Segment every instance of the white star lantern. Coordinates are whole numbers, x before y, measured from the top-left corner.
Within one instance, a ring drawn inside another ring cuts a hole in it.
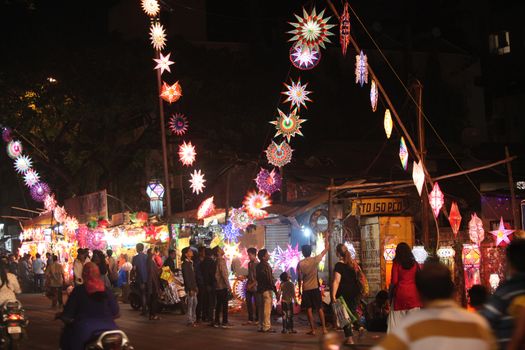
[[[191,179],[189,180],[191,184],[190,186],[192,189],[193,193],[197,194],[202,193],[205,187],[204,183],[207,181],[204,178],[204,174],[201,173],[201,170],[194,170],[194,171],[191,175]]]
[[[160,69],[162,75],[164,71],[167,71],[171,73],[170,67],[168,67],[176,62],[171,61],[170,58],[171,53],[169,53],[165,56],[161,53],[159,53],[159,58],[157,59],[153,59],[157,64],[154,69]]]
[[[181,161],[183,165],[187,166],[191,166],[195,160],[196,156],[196,153],[195,148],[190,142],[186,143],[185,140],[179,147],[178,156],[179,154],[179,160]]]
[[[17,172],[21,174],[25,174],[31,168],[32,164],[32,159],[24,155],[21,155],[16,158],[15,163],[15,168]]]
[[[301,85],[300,77],[296,84],[292,79],[291,81],[291,85],[284,83],[285,88],[286,87],[287,91],[281,93],[289,97],[283,102],[290,102],[292,109],[295,105],[299,111],[301,105],[306,107],[305,101],[311,102],[311,99],[307,96],[312,92],[306,90],[308,84]]]
[[[505,229],[503,219],[501,216],[498,229],[494,231],[490,231],[491,234],[495,237],[496,241],[496,246],[498,246],[503,243],[505,243],[505,245],[510,243],[510,241],[509,236],[515,231],[513,230]]]
[[[166,44],[166,36],[165,31],[163,27],[160,23],[156,22],[151,25],[150,30],[150,37],[153,48],[158,51],[163,50]]]
[[[31,187],[30,188],[38,183],[40,179],[40,177],[38,173],[32,169],[30,169],[25,173],[24,177],[24,181],[27,187]]]
[[[158,15],[160,11],[160,7],[157,1],[158,0],[142,0],[141,3],[143,11],[150,17],[154,17]]]

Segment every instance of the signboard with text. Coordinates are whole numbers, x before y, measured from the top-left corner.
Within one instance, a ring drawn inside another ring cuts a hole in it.
[[[403,198],[369,198],[365,199],[353,200],[351,210],[352,215],[370,216],[377,215],[387,215],[398,214],[402,213],[405,208],[405,204]]]

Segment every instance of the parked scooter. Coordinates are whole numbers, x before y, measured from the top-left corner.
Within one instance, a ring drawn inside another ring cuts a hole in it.
[[[124,332],[120,330],[112,330],[110,331],[106,331],[97,336],[85,346],[85,350],[132,350],[134,349],[131,345],[128,338]]]
[[[25,311],[22,307],[22,304],[18,301],[14,301],[12,302],[6,302],[2,307],[1,311],[2,319],[0,325],[1,339],[0,344],[0,348],[3,349],[15,350],[20,348],[20,343],[26,335],[26,329],[28,321],[25,317]]]

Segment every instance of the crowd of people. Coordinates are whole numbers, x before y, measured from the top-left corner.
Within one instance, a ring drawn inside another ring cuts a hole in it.
[[[276,298],[282,320],[282,333],[298,333],[294,327],[294,312],[300,296],[302,307],[306,312],[310,328],[306,335],[316,335],[318,323],[323,334],[328,332],[327,320],[332,320],[335,327],[342,329],[348,345],[355,342],[355,331],[389,332],[373,350],[418,349],[523,349],[525,344],[525,240],[515,239],[507,248],[508,277],[491,297],[482,286],[474,286],[469,292],[471,308],[467,311],[455,302],[457,294],[449,268],[429,258],[423,266],[418,265],[407,243],[398,243],[392,269],[390,289],[380,291],[370,303],[363,302],[368,293],[368,285],[365,275],[344,244],[338,244],[335,250],[340,261],[334,266],[331,286],[321,286],[317,267],[330,248],[328,238],[325,242],[325,251],[312,257],[312,247],[308,245],[301,247],[303,258],[297,265],[297,285],[288,272],[281,273],[277,284],[270,263],[270,253],[265,249],[247,249],[249,260],[245,275],[237,277],[245,280],[247,320],[243,325],[256,325],[259,332],[274,333],[271,316]],[[164,257],[156,247],[146,249],[140,242],[132,259],[124,254],[115,259],[111,250],[106,251],[79,249],[73,265],[72,278],[68,276],[56,255],[47,254],[44,260],[38,253],[34,259],[26,255],[17,260],[13,255],[0,259],[0,303],[16,299],[15,295],[23,291],[44,292],[51,300],[51,307],[60,309],[59,316],[66,324],[61,342],[64,349],[78,349],[96,329],[116,329],[115,319],[120,312],[114,290],[121,288],[123,301],[132,280],[138,286],[142,314],[153,321],[160,319],[158,301],[163,286],[161,282],[162,271],[183,274],[187,325],[194,328],[199,324],[207,324],[213,327],[227,329],[231,327],[228,304],[233,295],[230,283],[230,272],[222,248],[186,248],[182,250],[180,265],[176,260],[176,252],[170,249]],[[322,291],[328,293],[330,302],[323,298]],[[63,293],[68,293],[67,303],[63,303]],[[315,312],[319,315],[319,323],[314,318]]]

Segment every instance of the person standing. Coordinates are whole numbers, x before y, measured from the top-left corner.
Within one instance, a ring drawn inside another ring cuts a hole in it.
[[[145,316],[146,314],[148,302],[148,295],[147,291],[148,275],[147,257],[144,253],[144,246],[141,242],[136,245],[137,256],[136,254],[132,259],[132,275],[134,275],[135,280],[140,289],[142,305],[141,315]]]
[[[31,276],[32,269],[30,261],[30,255],[26,253],[23,256],[20,260],[19,264],[18,265],[18,276],[21,282],[22,291],[25,292],[29,292],[32,290],[33,282]]]
[[[228,321],[228,293],[231,292],[231,287],[229,281],[229,274],[224,255],[224,251],[218,246],[213,249],[213,253],[216,258],[215,281],[216,303],[214,327],[228,328],[232,325]],[[222,324],[220,321],[221,311],[222,313]]]
[[[359,271],[359,267],[352,258],[350,253],[344,244],[338,244],[336,247],[336,253],[340,260],[335,266],[334,269],[333,282],[331,290],[332,301],[335,302],[341,297],[344,301],[344,302],[351,312],[356,316],[356,310],[362,295],[361,294],[358,275]],[[354,344],[352,328],[352,322],[343,328],[347,344]]]
[[[204,299],[202,307],[204,313],[202,318],[204,322],[209,322],[212,327],[214,324],[215,292],[215,285],[216,287],[215,276],[216,264],[212,257],[213,255],[211,248],[205,248],[205,257],[201,265],[201,272],[203,280],[205,291]]]
[[[187,247],[182,250],[182,272],[183,276],[186,295],[187,309],[188,322],[187,326],[195,327],[196,323],[196,309],[198,301],[197,296],[198,292],[198,288],[196,276],[194,267],[193,258],[193,249]]]
[[[94,250],[92,256],[92,262],[96,264],[99,268],[101,278],[103,281],[107,289],[111,289],[111,284],[109,279],[108,272],[109,272],[108,267],[104,253],[100,250]]]
[[[113,251],[109,248],[106,252],[107,257],[106,259],[106,263],[108,267],[108,276],[112,286],[116,286],[117,285],[118,277],[118,272],[119,268],[117,262],[113,256]]]
[[[8,269],[9,273],[14,274],[12,275],[18,276],[18,263],[15,255],[13,254],[9,254],[8,259]]]
[[[147,292],[149,296],[149,320],[160,320],[160,317],[157,315],[158,311],[158,301],[160,293],[160,277],[161,271],[156,260],[154,251],[151,247],[147,252],[147,268],[148,272],[147,287]]]
[[[46,263],[46,268],[52,264],[53,263],[52,254],[49,252],[47,252],[46,255],[46,260],[45,265]]]
[[[41,256],[38,252],[35,259],[32,263],[32,266],[34,278],[34,291],[40,294],[43,290],[44,284],[44,272],[45,264],[41,258]]]
[[[372,350],[396,350],[400,349],[413,350],[440,350],[447,349],[470,350],[497,350],[497,345],[486,320],[479,315],[468,311],[458,306],[454,300],[455,287],[452,279],[450,270],[440,263],[430,262],[425,264],[421,270],[416,271],[415,283],[424,306],[421,310],[409,314],[398,323],[377,346],[373,347]]]
[[[403,318],[410,313],[420,308],[421,304],[415,282],[416,273],[419,269],[419,265],[415,260],[413,253],[407,243],[402,242],[397,245],[391,273],[391,285],[390,285],[393,307],[388,318],[388,332],[395,328],[396,324]]]
[[[174,273],[176,272],[176,265],[175,261],[176,257],[176,252],[174,249],[170,249],[168,252],[168,256],[164,262],[162,266],[169,267],[171,272]]]
[[[63,295],[62,291],[64,284],[64,273],[62,265],[58,262],[58,258],[56,255],[52,255],[52,264],[46,269],[46,275],[52,295],[52,303],[51,307],[56,308],[58,303],[58,308],[62,308],[63,304]]]
[[[249,247],[247,251],[249,259],[247,280],[246,287],[246,301],[248,316],[248,320],[247,325],[258,324],[259,315],[258,313],[259,309],[257,303],[257,299],[256,295],[257,291],[256,268],[258,264],[257,257],[257,249],[253,247]]]
[[[201,268],[201,265],[205,258],[205,246],[199,246],[198,251],[197,249],[198,254],[193,256],[194,268],[196,278],[198,290],[197,297],[196,320],[197,323],[204,322],[205,320],[204,300],[206,292],[205,290]]]
[[[294,283],[290,281],[290,277],[287,272],[283,272],[280,276],[280,282],[281,280],[280,289],[281,298],[282,318],[283,326],[282,333],[297,333],[294,329],[293,317],[294,311],[294,301],[297,302],[296,300],[295,287]]]
[[[510,277],[498,287],[493,295],[483,307],[480,312],[489,322],[496,335],[501,350],[512,350],[525,349],[525,240],[515,238],[507,247],[506,253],[507,261],[507,275]]]
[[[272,292],[277,295],[277,292],[273,275],[272,269],[268,262],[270,258],[270,256],[267,249],[261,249],[257,254],[259,259],[259,263],[256,267],[256,276],[258,297],[260,300],[258,304],[259,308],[259,332],[268,333],[275,333],[275,330],[271,328],[271,315],[273,298],[272,297]]]
[[[75,286],[82,285],[83,283],[83,267],[87,260],[88,253],[86,249],[80,248],[77,251],[77,257],[75,260],[73,265],[74,281]]]
[[[324,311],[322,307],[322,298],[320,288],[318,273],[318,266],[329,249],[329,244],[328,235],[325,235],[325,249],[318,255],[314,257],[311,257],[312,249],[311,245],[303,245],[301,248],[304,259],[299,262],[297,269],[298,276],[299,290],[302,296],[302,306],[307,309],[307,314],[311,330],[306,334],[311,335],[316,335],[316,328],[314,323],[313,314],[314,310],[318,312],[322,327],[323,334],[327,333]]]

